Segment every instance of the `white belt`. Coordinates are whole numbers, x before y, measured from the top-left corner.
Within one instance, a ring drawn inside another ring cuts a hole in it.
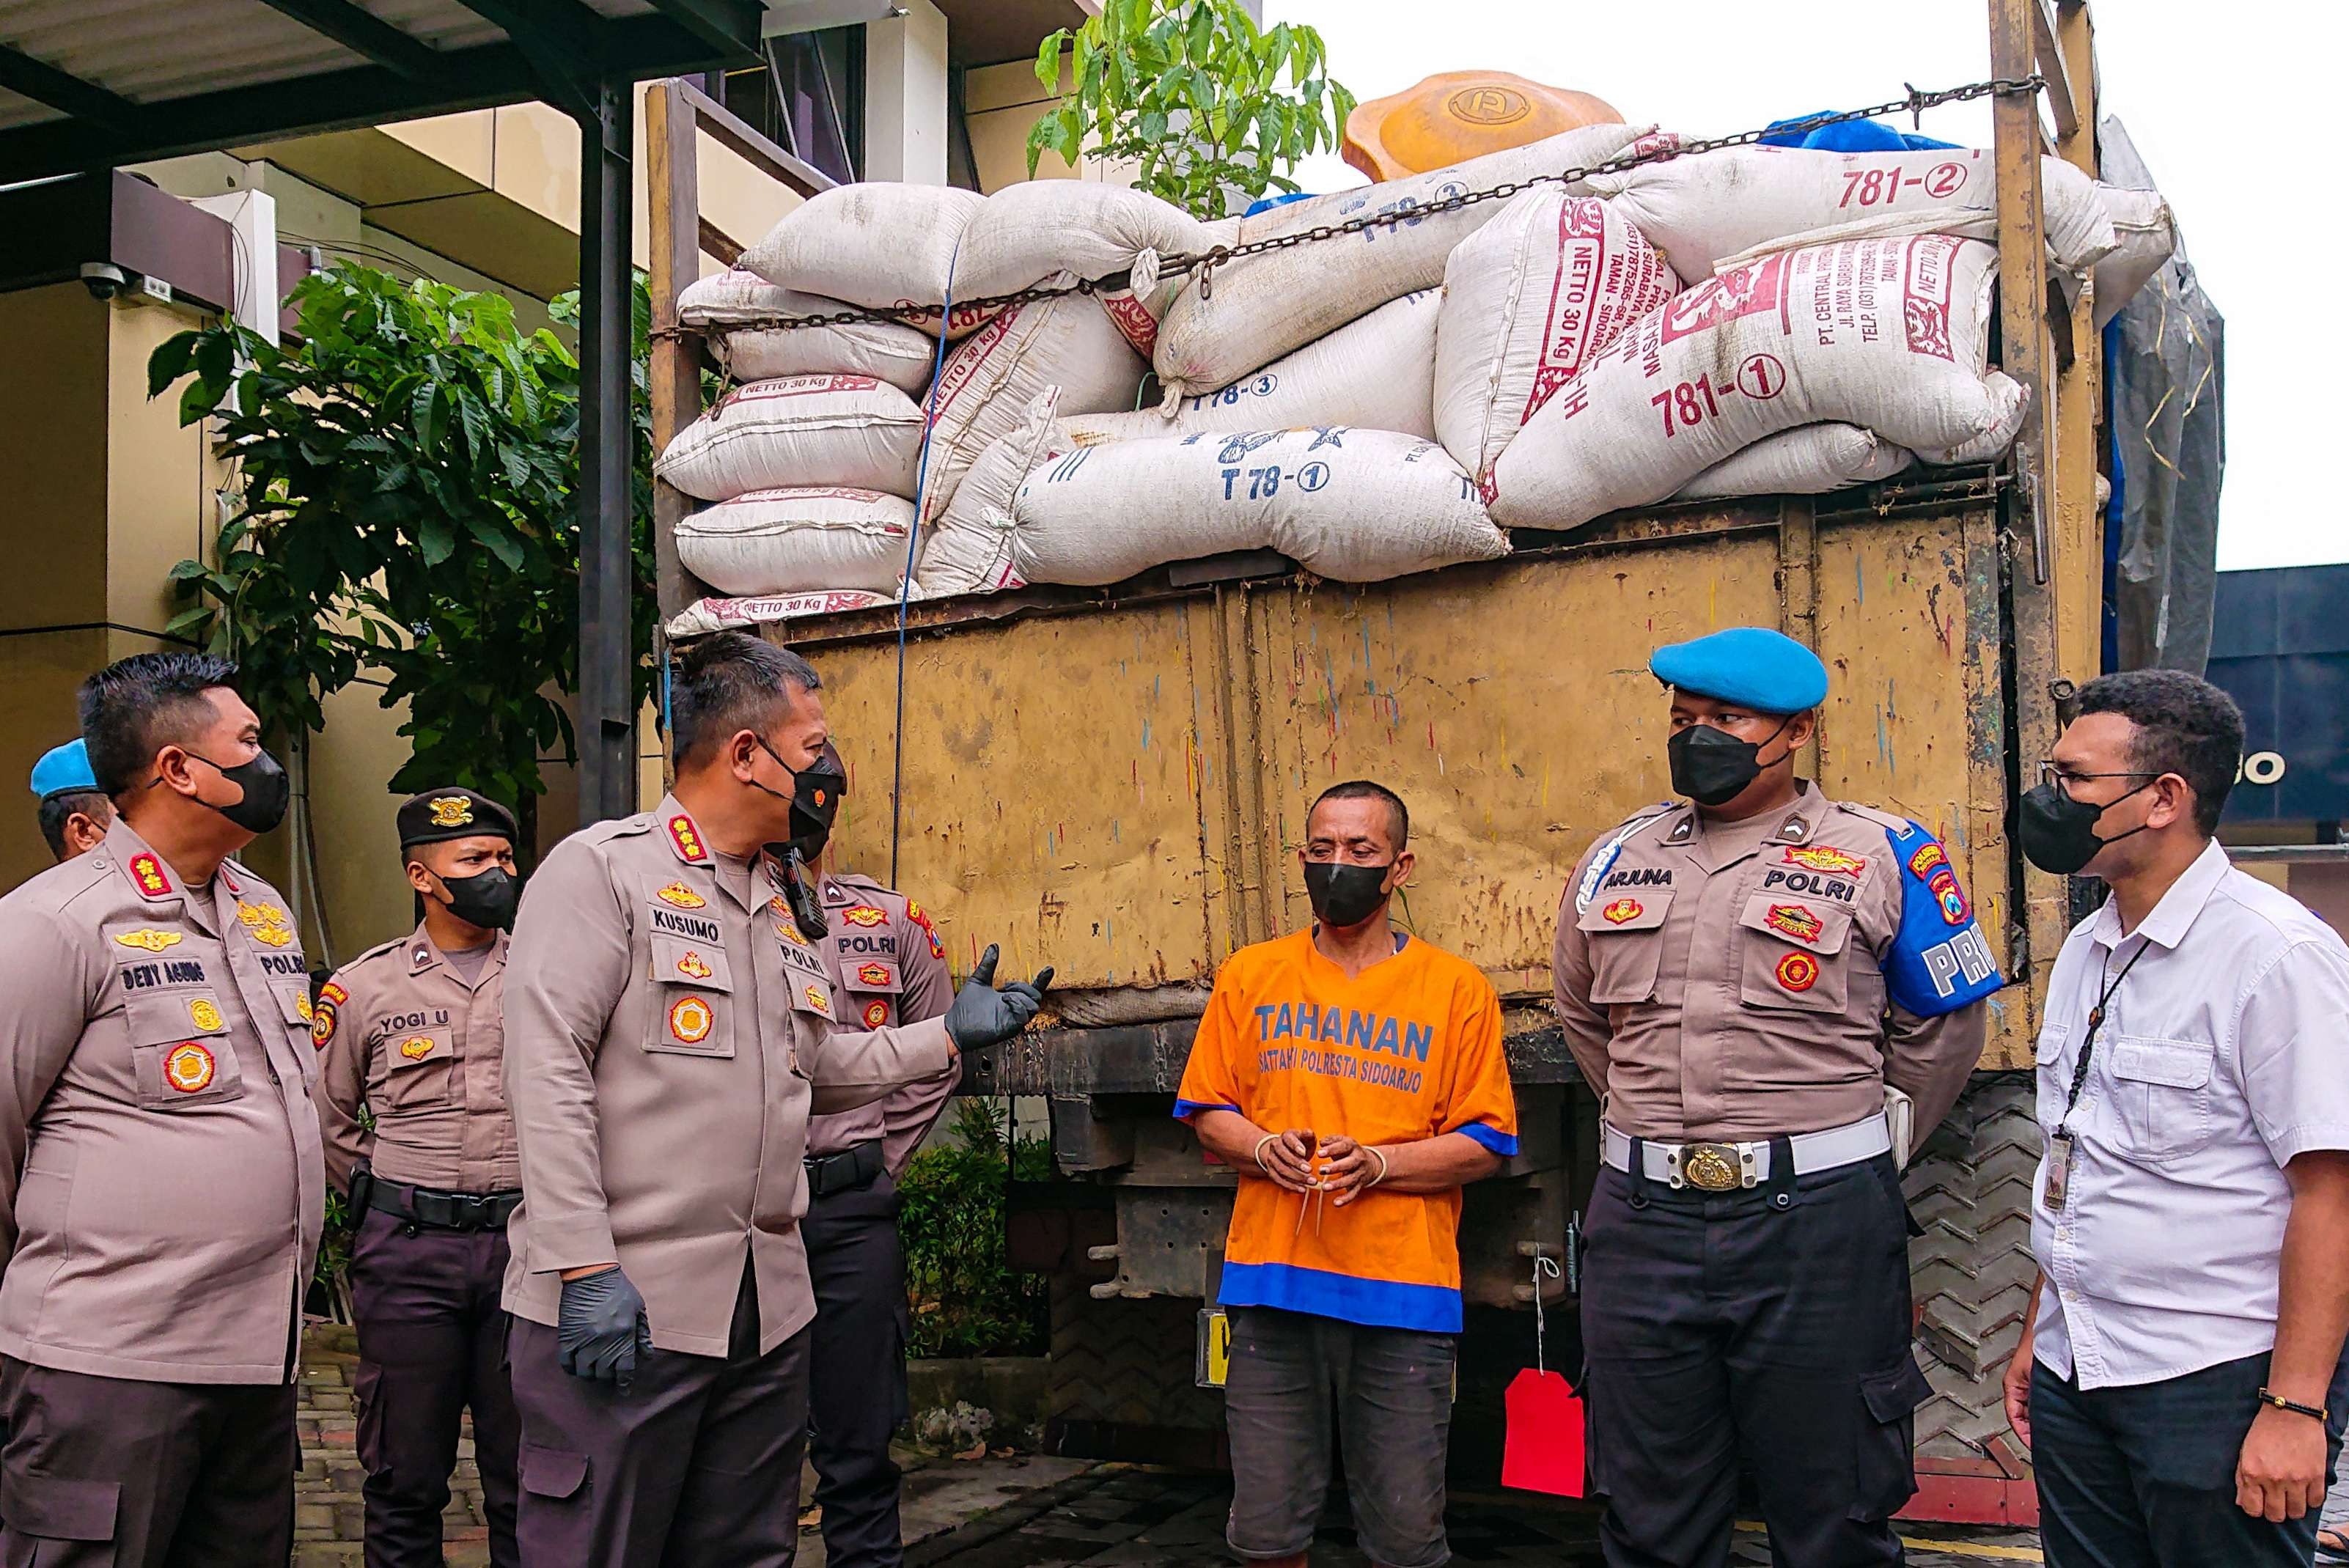
[[[1650,1140],[1641,1142],[1646,1178],[1675,1189],[1692,1186],[1710,1192],[1750,1189],[1769,1179],[1772,1167],[1771,1141],[1664,1141]],[[1890,1151],[1893,1144],[1884,1114],[1879,1113],[1841,1127],[1790,1137],[1796,1175],[1831,1170],[1857,1163]],[[1609,1167],[1629,1173],[1630,1139],[1609,1124],[1602,1123],[1602,1160]]]

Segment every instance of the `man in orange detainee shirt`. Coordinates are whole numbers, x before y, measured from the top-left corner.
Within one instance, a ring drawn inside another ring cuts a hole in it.
[[[1461,1299],[1457,1234],[1464,1184],[1488,1175],[1516,1150],[1516,1127],[1495,989],[1472,965],[1391,927],[1387,903],[1413,870],[1404,802],[1379,784],[1353,780],[1325,790],[1309,813],[1302,873],[1317,920],[1310,930],[1239,950],[1223,965],[1183,1077],[1174,1115],[1190,1121],[1203,1147],[1240,1174],[1219,1295],[1233,1330],[1226,1405],[1237,1490],[1226,1538],[1240,1557],[1280,1568],[1303,1568],[1331,1471],[1330,1412],[1334,1403],[1359,1542],[1378,1568],[1433,1568],[1447,1561],[1444,1478]]]

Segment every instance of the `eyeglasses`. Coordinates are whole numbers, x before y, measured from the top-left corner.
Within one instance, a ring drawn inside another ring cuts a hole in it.
[[[2068,799],[2072,786],[2078,781],[2106,778],[2151,779],[2162,777],[2162,773],[2140,771],[2085,772],[2062,769],[2054,759],[2044,759],[2039,765],[2039,778],[2042,784],[2055,788]]]

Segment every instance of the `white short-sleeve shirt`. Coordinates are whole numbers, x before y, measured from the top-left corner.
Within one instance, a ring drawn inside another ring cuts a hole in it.
[[[2273,1348],[2281,1248],[2292,1198],[2282,1167],[2304,1150],[2349,1149],[2349,946],[2299,902],[2234,868],[2214,841],[2126,938],[2113,901],[2072,931],[2054,965],[2037,1054],[2037,1121],[2051,1139],[2061,1122],[2090,1014],[2106,985],[2136,959],[2112,993],[2068,1130],[2075,1143],[2063,1212],[2049,1211],[2045,1156],[2034,1179],[2032,1247],[2045,1278],[2034,1335],[2037,1359],[2086,1388],[2152,1383]]]

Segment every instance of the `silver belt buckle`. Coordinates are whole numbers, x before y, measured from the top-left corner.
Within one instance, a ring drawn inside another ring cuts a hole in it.
[[[1666,1150],[1671,1187],[1676,1190],[1688,1185],[1708,1192],[1723,1192],[1752,1188],[1758,1183],[1756,1162],[1752,1143],[1690,1142]]]

